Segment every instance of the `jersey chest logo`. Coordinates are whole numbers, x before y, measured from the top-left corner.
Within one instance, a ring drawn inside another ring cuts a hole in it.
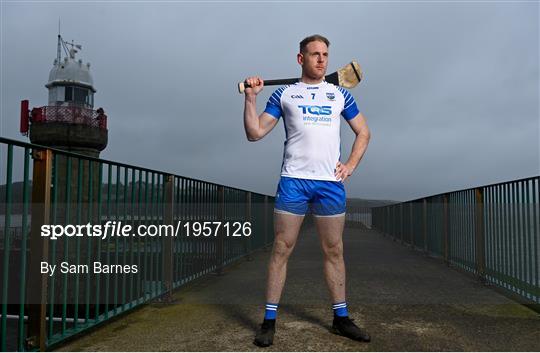
[[[302,114],[324,115],[331,115],[332,113],[332,107],[330,106],[307,105],[298,105],[298,109],[299,107],[302,111]]]

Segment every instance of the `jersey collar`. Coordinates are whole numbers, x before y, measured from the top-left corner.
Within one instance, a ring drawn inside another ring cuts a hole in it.
[[[319,83],[315,84],[311,84],[305,83],[301,81],[299,81],[295,84],[298,85],[300,87],[318,87],[323,85],[326,84],[326,81],[324,80]]]

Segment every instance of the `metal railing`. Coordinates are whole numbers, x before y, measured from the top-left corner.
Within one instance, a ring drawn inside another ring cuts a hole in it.
[[[527,178],[436,195],[373,209],[373,227],[381,232],[434,256],[442,257],[447,263],[475,275],[480,279],[497,287],[524,303],[540,304],[539,260],[540,254],[540,211],[539,206],[540,176]]]
[[[0,323],[0,350],[44,350],[70,337],[152,300],[169,298],[172,290],[210,272],[220,273],[223,267],[271,243],[273,239],[273,198],[265,195],[140,167],[89,157],[12,140],[0,138],[0,176],[7,184],[0,186],[0,222],[0,275],[1,310]],[[230,222],[231,230],[221,228],[210,236],[187,234],[187,229],[181,226],[177,237],[137,236],[100,238],[65,236],[52,241],[40,235],[40,227],[45,224],[66,225],[104,224],[108,221],[133,225],[170,225],[189,222]],[[78,264],[92,266],[95,261],[105,265],[137,266],[138,273],[64,273],[51,276],[40,271],[40,262]],[[233,236],[234,226],[251,223],[251,236]]]
[[[347,204],[346,215],[345,221],[346,221],[345,227],[354,227],[363,226],[368,228],[372,228],[372,208],[363,206],[356,206]]]

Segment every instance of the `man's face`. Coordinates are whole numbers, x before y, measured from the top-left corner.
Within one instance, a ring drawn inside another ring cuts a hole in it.
[[[307,44],[306,48],[304,53],[299,53],[297,58],[299,63],[302,67],[303,75],[315,80],[319,80],[323,79],[326,73],[328,61],[328,49],[327,45],[323,42],[319,41],[312,41]]]

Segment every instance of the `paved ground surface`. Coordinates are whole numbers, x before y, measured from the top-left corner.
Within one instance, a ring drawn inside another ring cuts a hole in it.
[[[472,278],[446,266],[442,261],[424,256],[371,230],[363,229],[347,229],[344,236],[348,279],[348,298],[351,316],[372,335],[372,343],[354,342],[329,332],[332,315],[329,299],[322,275],[322,259],[317,237],[313,228],[304,229],[290,261],[286,285],[279,311],[275,344],[267,350],[276,351],[540,351],[540,314],[510,300]],[[222,276],[209,275],[177,291],[173,305],[149,304],[59,348],[68,351],[263,351],[252,343],[254,333],[262,317],[264,298],[264,280],[269,251],[262,251],[255,254],[252,261],[242,261],[228,268]]]

